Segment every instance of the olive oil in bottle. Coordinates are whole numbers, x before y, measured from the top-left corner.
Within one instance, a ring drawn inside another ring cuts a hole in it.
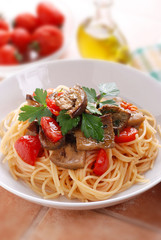
[[[128,63],[130,60],[130,53],[128,48],[127,43],[123,35],[117,26],[112,19],[110,13],[110,9],[112,1],[106,0],[95,0],[96,6],[96,12],[95,17],[86,19],[83,23],[79,26],[77,34],[77,41],[79,50],[82,57],[87,58],[101,59],[123,63]]]

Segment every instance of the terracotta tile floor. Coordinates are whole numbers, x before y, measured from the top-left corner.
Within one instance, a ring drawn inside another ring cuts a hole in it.
[[[21,239],[21,237],[30,227],[35,218],[39,212],[41,208],[41,206],[33,204],[18,197],[12,194],[1,188],[0,189],[0,239],[3,240],[16,240]]]
[[[124,203],[112,207],[89,211],[74,211],[53,209],[34,204],[20,198],[12,194],[1,188],[0,189],[0,240],[42,240],[46,239],[63,240],[77,240],[85,238],[94,240],[98,239],[102,240],[110,238],[110,240],[117,240],[120,236],[124,240],[131,240],[135,239],[140,240],[144,239],[149,240],[161,240],[161,183],[150,190]]]

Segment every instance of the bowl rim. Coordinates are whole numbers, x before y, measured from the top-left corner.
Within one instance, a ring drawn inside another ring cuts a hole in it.
[[[36,198],[38,197],[28,195],[23,193],[8,186],[0,181],[0,186],[20,197],[35,203],[51,207],[63,209],[74,209],[72,210],[81,209],[85,210],[88,209],[93,209],[107,206],[111,206],[122,202],[135,196],[139,195],[139,194],[144,192],[151,188],[157,184],[161,181],[161,177],[160,179],[155,179],[152,181],[154,182],[144,186],[143,188],[139,189],[132,193],[128,193],[128,199],[126,195],[117,197],[114,199],[112,199],[112,205],[111,203],[111,199],[104,200],[100,201],[88,202],[68,202],[54,201],[46,199]],[[38,65],[34,65],[19,71],[6,78],[5,80],[0,83],[0,87],[4,84],[8,84],[9,81],[14,77],[18,75],[36,67],[40,67],[44,65],[52,65],[71,64],[75,63],[77,64],[82,63],[87,64],[85,63],[107,64],[111,66],[116,66],[117,69],[123,68],[127,70],[124,71],[130,71],[142,76],[151,82],[152,80],[155,85],[161,87],[160,83],[158,82],[146,73],[145,73],[133,68],[134,67],[124,65],[119,63],[109,62],[103,60],[85,59],[64,59],[62,60],[51,61],[39,63]]]

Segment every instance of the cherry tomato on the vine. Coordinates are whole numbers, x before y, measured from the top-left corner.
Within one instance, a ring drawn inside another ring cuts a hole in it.
[[[5,20],[1,19],[0,20],[0,29],[8,31],[9,30],[9,26],[7,22]]]
[[[10,33],[8,31],[1,29],[0,30],[0,47],[8,43],[10,38]]]
[[[37,6],[37,14],[41,25],[51,24],[52,25],[61,26],[64,22],[65,18],[63,14],[54,6],[53,5],[52,3],[46,2],[40,2]]]
[[[22,60],[22,56],[14,46],[8,44],[3,46],[0,49],[0,64],[5,65],[15,65],[19,64]]]
[[[37,17],[30,13],[22,13],[18,15],[17,15],[15,19],[14,20],[13,24],[15,28],[18,27],[24,28],[25,29],[29,31],[29,32],[33,32],[38,26],[39,25],[39,21]]]
[[[37,28],[33,34],[32,39],[31,47],[34,49],[38,51],[41,56],[45,56],[50,54],[54,52],[60,48],[62,46],[63,42],[63,36],[61,31],[56,27],[48,25],[47,25],[45,26],[44,26]]]
[[[29,44],[31,41],[31,35],[26,29],[22,28],[16,28],[12,31],[11,36],[11,40],[14,45],[18,48],[20,52],[24,53],[27,49]]]

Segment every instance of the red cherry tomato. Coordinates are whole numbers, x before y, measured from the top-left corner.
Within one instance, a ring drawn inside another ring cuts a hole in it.
[[[41,148],[41,144],[39,139],[38,136],[34,136],[26,135],[22,137],[21,137],[15,142],[14,146],[18,154],[24,162],[25,162],[31,165],[34,165],[37,157]]]
[[[16,28],[12,31],[11,36],[11,40],[15,46],[19,49],[19,51],[23,53],[26,52],[28,46],[31,40],[31,35],[26,29],[22,28]]]
[[[0,64],[5,65],[16,65],[20,63],[22,59],[22,56],[17,50],[14,46],[8,44],[3,46],[0,49]]]
[[[8,43],[10,38],[10,33],[8,31],[0,29],[0,47]]]
[[[138,132],[139,131],[135,128],[131,127],[126,127],[128,128],[124,128],[124,130],[120,132],[119,136],[116,135],[115,138],[115,142],[118,143],[122,143],[129,142],[135,140],[136,136],[136,135]]]
[[[57,27],[47,25],[45,26],[44,26],[37,28],[33,34],[32,38],[32,42],[31,47],[36,50],[38,51],[41,56],[45,56],[50,54],[54,52],[60,48],[62,46],[63,42],[63,36],[61,32]]]
[[[48,96],[54,93],[54,88],[50,88],[46,90],[47,92],[47,97],[50,97]],[[64,93],[62,92],[58,92],[58,96],[62,95]]]
[[[100,149],[97,156],[96,161],[94,165],[93,171],[96,175],[100,176],[104,173],[106,172],[109,167],[109,159],[108,159],[106,151],[104,149]]]
[[[60,140],[63,136],[62,135],[60,126],[58,124],[53,118],[49,117],[43,117],[42,116],[41,121],[40,123],[43,130],[45,134],[51,141],[55,143],[56,142]]]
[[[2,19],[0,19],[0,29],[8,31],[9,30],[9,26],[7,22]]]
[[[47,98],[46,101],[48,109],[53,113],[51,114],[55,114],[53,115],[58,116],[61,109],[55,104],[55,101],[49,98]]]
[[[39,20],[40,20],[40,24],[43,25],[49,24],[59,26],[63,24],[65,19],[64,15],[57,9],[54,7],[52,3],[46,2],[42,2],[38,4],[37,9],[36,9]]]
[[[47,92],[47,97],[52,94],[54,93],[54,88],[50,88],[46,90]]]
[[[122,101],[120,105],[121,105],[122,108],[127,109],[131,111],[135,111],[139,109],[134,105],[130,103],[124,102],[126,101]]]
[[[22,13],[18,15],[17,16],[14,21],[13,25],[15,26],[13,27],[19,27],[24,28],[30,32],[32,32],[38,27],[39,23],[39,21],[37,17],[30,13]]]

